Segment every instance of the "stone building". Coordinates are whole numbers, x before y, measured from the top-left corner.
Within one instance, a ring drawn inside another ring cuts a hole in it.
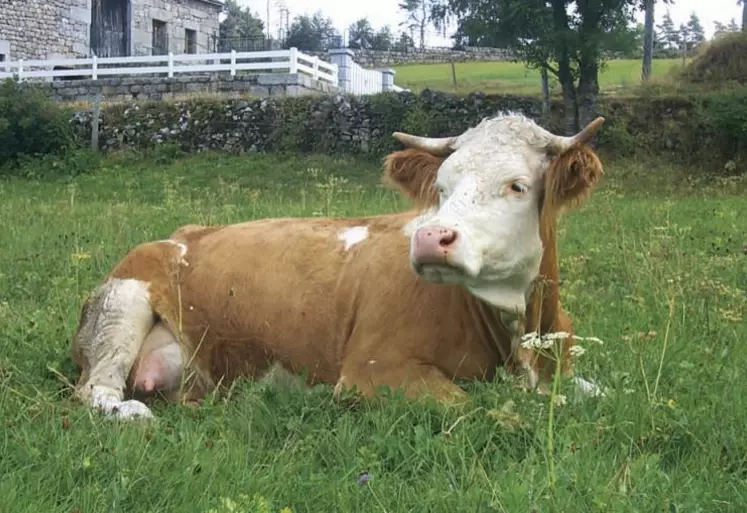
[[[95,55],[101,57],[177,53],[199,53],[212,52],[219,28],[219,15],[223,6],[222,0],[0,0],[0,60],[41,59],[61,57],[84,57]]]

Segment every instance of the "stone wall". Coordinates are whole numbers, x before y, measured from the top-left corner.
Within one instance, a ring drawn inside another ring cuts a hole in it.
[[[452,50],[447,48],[439,49],[427,49],[423,52],[414,49],[408,52],[396,51],[359,50],[350,49],[354,55],[353,60],[364,68],[373,68],[395,66],[410,64],[432,64],[454,62],[487,61],[503,61],[514,60],[508,50],[492,48],[468,47],[462,50]],[[329,60],[328,52],[303,52],[313,55]]]
[[[91,15],[90,0],[0,0],[0,44],[4,41],[8,42],[10,56],[6,55],[6,60],[29,59],[43,59],[61,56],[85,55],[89,47],[89,30]]]
[[[213,0],[132,0],[132,55],[150,55],[152,50],[152,41],[153,19],[166,22],[168,38],[168,50],[176,54],[185,53],[185,29],[195,30],[197,34],[197,53],[209,53],[214,51],[213,42],[218,33],[221,4]]]
[[[327,83],[317,81],[306,75],[279,74],[239,75],[233,77],[229,75],[180,76],[172,78],[152,76],[136,76],[103,78],[94,82],[89,79],[57,81],[50,83],[38,83],[37,87],[51,89],[53,99],[63,102],[90,102],[95,94],[100,93],[103,101],[115,103],[124,101],[143,100],[185,99],[202,93],[227,98],[253,96],[257,97],[296,96],[306,94],[327,94],[337,92],[337,87]]]

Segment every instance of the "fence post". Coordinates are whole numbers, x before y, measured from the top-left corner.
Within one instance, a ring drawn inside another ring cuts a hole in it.
[[[98,68],[97,55],[94,54],[92,58],[92,80],[97,80],[98,78],[98,72],[97,74]]]
[[[291,47],[289,51],[289,58],[290,62],[289,67],[289,73],[294,74],[298,73],[298,64],[297,55],[298,51],[296,47]]]
[[[97,91],[94,98],[94,102],[92,110],[92,120],[91,127],[92,125],[91,140],[91,147],[94,152],[98,152],[99,146],[99,118],[100,112],[101,94]]]
[[[318,56],[314,56],[313,64],[313,68],[314,72],[313,73],[313,78],[316,80],[320,79],[319,78],[319,58]]]
[[[231,52],[230,71],[231,76],[235,76],[236,74],[236,50],[232,48]]]
[[[18,80],[19,82],[23,80],[23,59],[19,59],[18,62]]]
[[[330,61],[338,66],[338,86],[343,92],[352,93],[353,91],[352,74],[354,63],[353,59],[354,55],[353,51],[348,49],[329,49]]]
[[[174,76],[174,57],[173,52],[169,52],[168,57],[168,77],[171,78]]]
[[[390,68],[381,70],[382,86],[382,91],[385,92],[392,91],[394,88],[394,80],[395,70]]]

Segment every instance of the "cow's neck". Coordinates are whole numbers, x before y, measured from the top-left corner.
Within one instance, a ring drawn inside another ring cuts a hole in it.
[[[526,310],[518,315],[514,315],[491,302],[464,289],[465,299],[473,322],[479,332],[479,336],[484,346],[492,348],[500,362],[508,362],[515,351],[520,338],[523,334],[532,332],[545,333],[552,331],[558,313],[559,299],[559,270],[557,258],[556,233],[555,223],[547,221],[540,224],[540,235],[544,248],[537,278],[532,283],[526,305]]]

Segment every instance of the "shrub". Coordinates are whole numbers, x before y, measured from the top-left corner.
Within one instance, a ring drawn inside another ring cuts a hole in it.
[[[713,85],[735,83],[742,85],[747,84],[747,32],[735,32],[720,36],[704,45],[693,59],[682,71],[682,78],[686,81],[692,83],[700,83]]]
[[[75,146],[75,137],[70,123],[71,112],[53,101],[39,88],[18,83],[12,80],[7,80],[0,84],[0,168],[8,170],[16,168],[27,158],[49,155],[59,155]]]

